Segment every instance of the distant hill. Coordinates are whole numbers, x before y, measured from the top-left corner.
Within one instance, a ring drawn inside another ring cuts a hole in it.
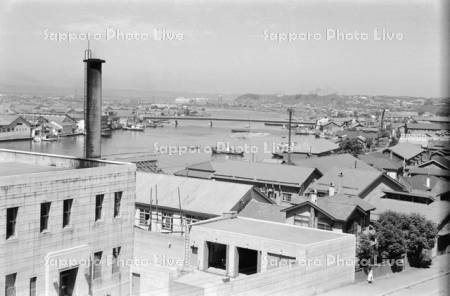
[[[336,106],[345,104],[352,100],[362,101],[367,100],[372,100],[381,103],[391,103],[396,100],[408,101],[412,101],[420,99],[428,100],[427,98],[423,98],[403,96],[376,96],[354,95],[350,95],[328,94],[324,95],[312,94],[279,95],[273,94],[259,94],[249,93],[238,96],[234,101],[236,104],[245,105],[274,104],[292,105],[301,104],[328,105],[332,104]]]

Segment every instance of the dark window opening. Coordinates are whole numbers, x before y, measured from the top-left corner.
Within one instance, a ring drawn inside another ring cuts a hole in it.
[[[32,277],[31,279],[30,277],[29,295],[32,296],[36,296],[36,287],[37,279],[36,277]]]
[[[115,247],[117,248],[113,248],[113,251],[112,256],[113,254],[112,263],[112,273],[116,273],[120,271],[120,264],[119,259],[121,248],[122,247]]]
[[[95,221],[97,221],[101,219],[102,217],[102,211],[104,196],[103,194],[98,194],[100,195],[96,195],[96,200],[95,217]]]
[[[7,211],[6,223],[7,223],[6,239],[10,238],[15,236],[16,232],[16,222],[18,210],[18,207],[13,207],[15,208],[8,208]]]
[[[74,294],[75,287],[78,269],[79,268],[75,268],[66,270],[60,272],[60,275],[59,296],[73,296]]]
[[[208,267],[211,267],[226,270],[227,247],[227,246],[219,243],[207,242],[208,252]]]
[[[255,250],[243,248],[238,247],[237,249],[239,257],[238,271],[239,273],[248,275],[252,274],[257,273],[258,267],[258,252]]]
[[[71,212],[73,201],[73,199],[66,199],[68,200],[64,200],[63,209],[63,227],[69,226],[70,224]]]
[[[17,274],[15,273],[11,274],[9,274],[5,276],[5,295],[8,296],[15,296],[16,294],[16,290],[15,285]]]
[[[102,272],[101,268],[102,260],[102,251],[100,251],[94,253],[93,271],[93,277],[94,279],[102,277],[101,276],[101,272]]]
[[[40,231],[42,232],[48,229],[48,224],[50,209],[51,203],[49,202],[44,202],[46,203],[41,203],[40,216]]]
[[[120,209],[122,194],[121,190],[120,192],[115,192],[114,195],[114,217],[118,217],[120,214]]]

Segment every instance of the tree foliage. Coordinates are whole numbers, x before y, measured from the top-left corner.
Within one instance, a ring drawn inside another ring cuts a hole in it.
[[[346,138],[340,144],[340,146],[341,152],[345,153],[349,153],[355,156],[362,153],[364,148],[362,144],[355,138],[350,139]]]
[[[418,214],[405,215],[389,211],[380,215],[378,222],[376,224],[376,235],[378,243],[378,249],[379,253],[383,258],[396,259],[400,258],[405,253],[408,257],[409,261],[412,266],[422,267],[426,267],[431,264],[431,260],[428,255],[429,251],[434,247],[437,230],[433,222]]]

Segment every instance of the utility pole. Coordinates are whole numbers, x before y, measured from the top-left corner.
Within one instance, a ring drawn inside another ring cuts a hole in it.
[[[291,136],[292,120],[293,108],[289,107],[287,110],[289,115],[288,131],[288,147],[287,155],[288,157],[287,162],[290,166],[292,164],[291,159],[291,144],[292,146],[291,140]]]

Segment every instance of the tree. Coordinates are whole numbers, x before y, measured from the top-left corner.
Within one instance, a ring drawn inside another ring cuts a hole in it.
[[[428,253],[434,246],[437,233],[437,229],[434,223],[428,220],[424,217],[418,214],[405,215],[390,211],[381,214],[377,223],[375,224],[376,228],[376,235],[378,243],[378,249],[380,254],[383,258],[394,259],[399,259],[406,254],[411,265],[417,267],[428,267],[431,263],[431,258]]]
[[[389,211],[381,214],[378,221],[375,225],[377,233],[378,249],[380,256],[385,259],[388,259],[392,262],[402,258],[406,251],[405,245],[405,241],[401,227],[403,215],[393,212]],[[395,272],[402,271],[402,266],[398,266],[397,264],[393,263],[391,269]]]
[[[363,151],[363,145],[355,138],[351,139],[345,138],[340,144],[340,148],[343,153],[349,153],[355,156],[362,153]]]
[[[412,214],[407,217],[407,222],[404,229],[406,244],[407,254],[409,262],[412,266],[421,267],[429,267],[431,264],[431,259],[428,253],[434,246],[437,233],[437,229],[434,223],[426,219],[422,216],[418,214]]]

